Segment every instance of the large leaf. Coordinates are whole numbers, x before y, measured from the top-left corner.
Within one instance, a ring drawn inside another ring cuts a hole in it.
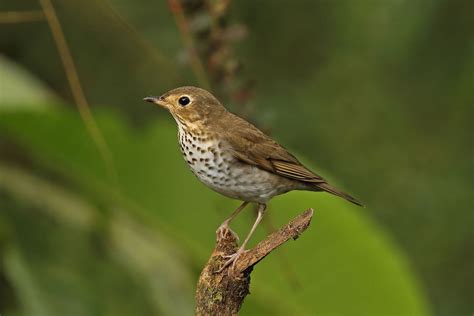
[[[37,106],[41,104],[45,105],[47,101],[51,101],[55,98],[51,92],[45,87],[44,83],[29,74],[27,70],[12,62],[0,54],[0,108],[8,105],[16,107],[25,106],[29,107],[33,106]]]
[[[52,110],[46,113],[25,112],[21,113],[2,113],[0,120],[0,131],[3,137],[18,144],[39,164],[56,172],[76,183],[87,195],[99,197],[106,203],[133,210],[132,215],[147,219],[152,226],[176,240],[193,258],[193,268],[197,273],[209,255],[214,243],[214,232],[217,226],[237,204],[214,193],[199,183],[188,171],[177,149],[175,129],[171,121],[158,120],[140,132],[132,131],[115,113],[99,113],[98,120],[114,153],[120,181],[117,186],[106,179],[104,167],[78,116],[70,111]],[[376,315],[423,315],[427,313],[424,301],[403,257],[387,238],[366,216],[365,211],[329,195],[304,192],[287,194],[272,201],[269,213],[276,225],[282,225],[298,213],[309,207],[315,207],[316,211],[312,226],[297,242],[287,245],[260,264],[253,274],[252,295],[247,299],[243,309],[243,314],[287,314]],[[241,235],[247,232],[253,213],[247,210],[236,222],[235,228]],[[263,237],[263,232],[259,231],[253,242]],[[291,283],[299,283],[295,288]]]
[[[2,258],[3,273],[12,287],[22,315],[90,315],[98,313],[102,315],[134,315],[157,314],[176,315],[191,314],[193,307],[192,292],[193,282],[184,261],[184,257],[175,244],[142,221],[137,221],[123,208],[103,204],[99,205],[64,187],[60,187],[49,180],[11,165],[0,163],[0,225],[7,228],[8,239]],[[2,306],[2,312],[8,312],[6,306]]]

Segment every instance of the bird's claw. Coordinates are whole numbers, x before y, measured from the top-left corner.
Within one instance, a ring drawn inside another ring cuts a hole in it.
[[[225,255],[221,258],[228,259],[223,265],[217,272],[218,273],[222,272],[223,270],[231,264],[232,264],[231,269],[234,270],[237,261],[240,256],[248,251],[242,248],[239,248],[236,253],[229,255]]]
[[[220,240],[227,239],[229,234],[234,237],[236,241],[239,242],[239,238],[237,234],[233,231],[232,231],[228,225],[224,224],[223,224],[217,229],[216,233],[218,242]]]

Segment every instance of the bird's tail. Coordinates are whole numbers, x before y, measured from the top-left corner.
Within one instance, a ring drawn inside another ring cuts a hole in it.
[[[363,207],[362,203],[358,201],[358,200],[348,194],[338,190],[327,183],[319,183],[315,185],[315,186],[318,191],[324,191],[335,195],[343,198],[352,203]]]

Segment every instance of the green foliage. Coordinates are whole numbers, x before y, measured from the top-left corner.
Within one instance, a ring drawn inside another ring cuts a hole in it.
[[[116,315],[121,305],[108,306],[108,299],[119,302],[130,299],[132,303],[120,314],[144,314],[154,311],[179,315],[172,307],[178,302],[167,299],[156,300],[163,292],[175,288],[176,294],[166,296],[185,303],[184,310],[191,311],[194,279],[207,258],[214,242],[214,229],[237,204],[215,194],[200,184],[186,169],[176,145],[175,127],[169,121],[159,120],[140,132],[133,131],[115,114],[109,112],[96,115],[101,127],[112,148],[118,169],[120,183],[116,186],[105,178],[105,169],[77,114],[62,109],[38,112],[3,112],[0,121],[0,130],[46,172],[66,180],[68,190],[14,168],[2,169],[2,189],[7,191],[7,201],[20,200],[22,207],[9,204],[6,219],[15,229],[30,228],[28,221],[43,223],[27,233],[10,235],[11,250],[6,253],[6,269],[24,310],[48,314],[91,314],[90,308]],[[243,314],[253,314],[257,310],[262,314],[315,313],[349,315],[383,314],[388,315],[425,315],[426,309],[417,285],[399,252],[359,209],[339,199],[324,194],[304,193],[290,193],[271,202],[269,215],[278,227],[308,207],[317,207],[312,227],[297,242],[287,245],[258,266],[253,275],[252,294],[245,303]],[[242,234],[249,228],[252,213],[248,211],[237,221],[236,228]],[[62,305],[55,306],[59,293],[68,297]],[[68,191],[73,189],[82,195],[72,197]],[[36,212],[40,201],[46,212]],[[33,248],[38,251],[30,255],[24,250]],[[69,201],[62,203],[53,201],[60,197]],[[261,230],[254,241],[263,237]],[[104,302],[96,299],[105,295]]]
[[[243,64],[242,79],[256,82],[255,95],[243,110],[231,102],[225,105],[246,115],[282,143],[305,154],[318,170],[329,170],[342,185],[370,207],[360,212],[376,221],[379,229],[391,237],[403,251],[437,315],[458,315],[471,313],[473,309],[474,218],[472,210],[473,166],[472,126],[474,87],[474,2],[469,0],[361,1],[288,1],[261,0],[256,7],[253,1],[232,1],[230,22],[237,21],[247,28],[249,36],[235,47]],[[101,117],[101,124],[111,128],[107,141],[112,142],[120,178],[120,186],[108,180],[104,166],[84,130],[61,125],[63,114],[48,112],[50,125],[20,137],[25,124],[35,124],[29,114],[18,114],[17,126],[4,127],[0,137],[9,145],[0,147],[0,161],[23,162],[22,171],[61,188],[98,207],[98,212],[105,217],[117,205],[158,232],[179,243],[181,250],[192,257],[192,271],[196,272],[207,254],[215,227],[233,207],[199,185],[188,173],[174,147],[174,133],[171,122],[163,132],[152,117],[164,115],[139,101],[144,95],[160,93],[175,86],[195,83],[182,46],[181,36],[165,1],[147,0],[77,0],[53,1],[76,64],[87,98],[94,107],[106,106],[115,108]],[[46,22],[0,24],[0,52],[26,68],[20,71],[0,60],[0,107],[52,107],[51,98],[72,99],[61,62]],[[37,0],[0,0],[0,11],[35,10],[40,6]],[[14,305],[11,288],[0,277],[0,307]],[[281,224],[297,211],[292,204],[272,207]],[[208,233],[208,243],[197,241],[195,236],[183,235],[183,230],[190,231],[189,221]],[[10,221],[0,221],[0,251],[3,255],[11,227]],[[245,310],[258,314],[269,310],[249,298]],[[283,301],[275,297],[270,288],[264,298],[276,304],[278,311]],[[165,173],[172,181],[172,190],[163,190],[161,182]],[[200,204],[199,212],[187,212],[187,218],[175,212]],[[303,195],[316,207],[327,198]],[[61,217],[44,206],[34,206],[52,218]],[[201,209],[218,211],[210,220],[201,216]],[[166,143],[163,148],[172,148],[163,155],[155,140]],[[56,135],[70,135],[72,142],[59,141]],[[276,200],[275,205],[300,194],[296,193]],[[243,234],[250,224],[249,220],[238,225]],[[315,225],[326,215],[318,209]],[[157,163],[166,163],[171,169],[161,170]],[[27,141],[26,148],[18,147],[17,140]],[[73,107],[72,102],[55,105]],[[288,258],[284,256],[280,263],[283,267]],[[26,76],[27,71],[33,73],[36,78]],[[49,229],[37,234],[47,236]],[[314,243],[324,240],[318,235]],[[184,190],[190,199],[182,198]],[[17,205],[15,197],[9,204]]]
[[[31,76],[26,69],[22,69],[1,55],[0,56],[0,65],[1,69],[0,74],[1,85],[0,102],[0,110],[4,107],[8,105],[12,106],[16,108],[20,106],[36,106],[44,102],[55,99],[52,92],[47,90],[43,82]]]

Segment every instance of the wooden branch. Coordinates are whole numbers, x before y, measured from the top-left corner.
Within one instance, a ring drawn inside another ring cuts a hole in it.
[[[221,272],[217,272],[226,260],[222,257],[235,253],[238,248],[236,236],[231,233],[229,233],[221,239],[217,233],[217,242],[214,250],[206,265],[202,271],[198,281],[196,293],[196,315],[237,315],[245,298],[249,293],[250,277],[253,267],[275,249],[290,239],[296,240],[308,227],[313,215],[313,209],[308,209],[279,230],[273,233],[239,258],[234,267],[230,266]]]

